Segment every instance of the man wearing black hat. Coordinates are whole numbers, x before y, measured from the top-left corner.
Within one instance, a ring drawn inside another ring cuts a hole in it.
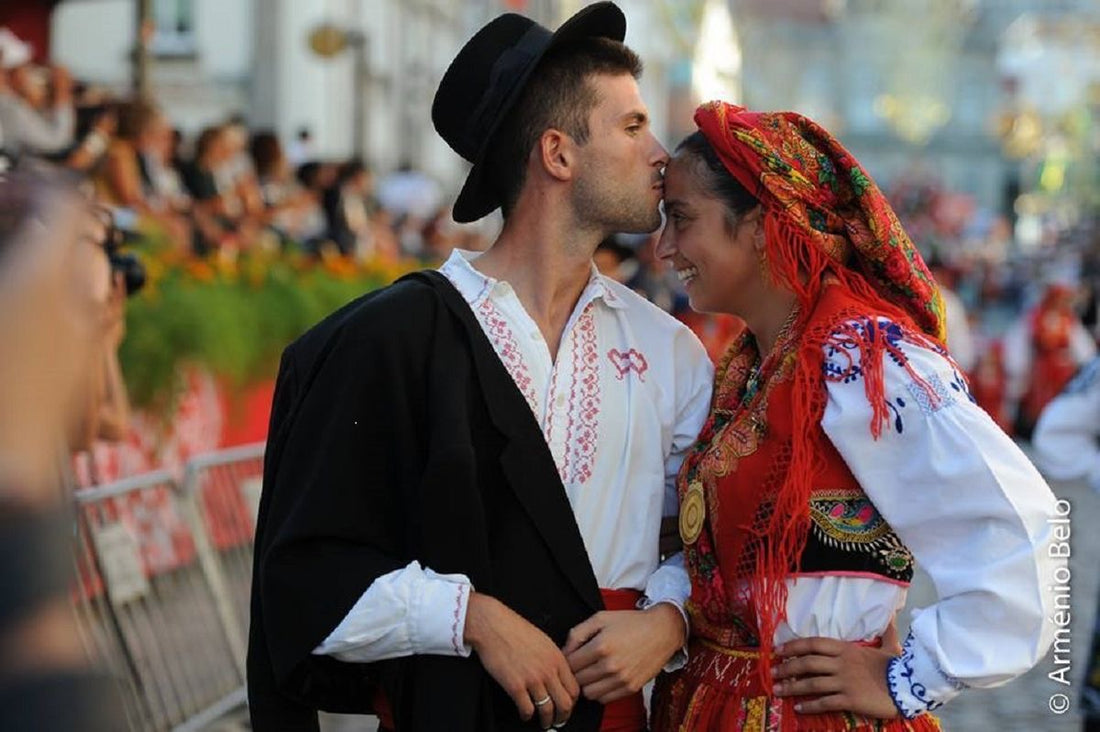
[[[626,20],[612,3],[597,3],[582,10],[554,33],[519,15],[501,15],[463,47],[441,82],[431,113],[438,132],[473,166],[453,210],[457,221],[472,221],[502,207],[506,225],[486,254],[457,253],[437,272],[421,272],[347,305],[285,351],[274,402],[257,533],[249,659],[249,697],[254,729],[317,729],[316,710],[380,714],[384,728],[408,730],[602,729],[641,730],[646,724],[639,688],[682,648],[687,630],[681,611],[690,583],[676,560],[657,566],[661,514],[675,511],[674,475],[708,410],[711,371],[702,347],[687,329],[630,291],[595,272],[590,258],[599,242],[616,231],[650,232],[660,225],[661,172],[668,155],[650,133],[637,86],[639,59],[622,44]]]

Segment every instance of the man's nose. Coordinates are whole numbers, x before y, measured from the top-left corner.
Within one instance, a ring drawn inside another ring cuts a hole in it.
[[[656,167],[664,168],[668,163],[670,159],[669,153],[657,139],[656,137],[651,135],[654,149],[651,160],[653,165]]]

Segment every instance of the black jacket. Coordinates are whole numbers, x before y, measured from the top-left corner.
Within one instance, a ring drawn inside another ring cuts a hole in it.
[[[256,539],[248,665],[249,698],[254,730],[317,730],[315,709],[369,714],[376,683],[387,691],[400,732],[472,731],[534,729],[537,723],[522,724],[511,700],[473,657],[415,656],[363,665],[310,655],[344,617],[374,579],[416,560],[440,573],[465,573],[477,590],[497,597],[562,645],[569,629],[603,607],[595,577],[553,460],[535,417],[459,293],[437,272],[421,272],[353,302],[310,330],[284,352],[274,399]],[[567,728],[596,731],[602,714],[601,706],[581,700]]]

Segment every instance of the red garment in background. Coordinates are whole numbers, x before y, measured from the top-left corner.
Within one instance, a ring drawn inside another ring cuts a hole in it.
[[[59,0],[21,0],[17,2],[0,2],[0,27],[6,27],[19,38],[33,46],[35,63],[43,63],[49,61],[50,51],[50,33],[52,13]]]
[[[977,404],[987,412],[1001,429],[1010,434],[1013,428],[1007,414],[1005,405],[1007,382],[1007,376],[1003,360],[1003,345],[999,342],[994,342],[987,352],[980,354],[972,372],[968,375],[971,393]]]
[[[1027,424],[1035,425],[1042,410],[1054,397],[1058,395],[1073,376],[1078,366],[1074,358],[1071,345],[1073,329],[1077,322],[1077,317],[1068,300],[1071,296],[1065,289],[1055,286],[1048,290],[1042,302],[1032,316],[1031,333],[1032,366],[1027,389],[1021,400],[1020,410]]]
[[[701,341],[713,363],[718,363],[730,345],[744,330],[744,322],[733,315],[699,313],[692,310],[687,310],[677,316],[679,320],[689,327]]]

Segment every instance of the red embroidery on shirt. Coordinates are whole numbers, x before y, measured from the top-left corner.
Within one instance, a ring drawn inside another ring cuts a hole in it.
[[[478,313],[482,320],[493,347],[534,413],[538,416],[537,398],[528,367],[513,333],[504,317],[498,312],[491,299],[487,297],[478,305]]]
[[[597,429],[600,406],[597,334],[595,320],[589,307],[579,320],[574,331],[579,341],[572,350],[573,360],[573,379],[569,403],[569,417],[565,443],[566,455],[562,472],[564,481],[585,484],[592,475],[597,442]]]
[[[607,355],[617,372],[616,377],[620,381],[624,379],[627,374],[632,371],[638,374],[639,380],[644,381],[644,374],[648,369],[648,362],[644,355],[640,352],[632,348],[625,352],[621,352],[617,349],[611,349]]]
[[[462,655],[462,646],[459,641],[458,632],[458,627],[460,620],[460,614],[462,606],[463,590],[461,586],[458,586],[456,594],[456,603],[454,611],[454,618],[452,628],[452,643],[454,651],[458,655]]]

